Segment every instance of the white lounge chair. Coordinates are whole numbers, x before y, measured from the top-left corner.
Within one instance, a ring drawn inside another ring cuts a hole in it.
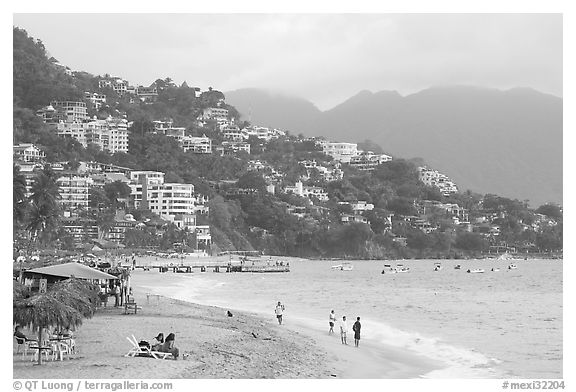
[[[129,357],[142,356],[152,357],[156,359],[166,359],[173,355],[170,353],[155,351],[153,351],[149,348],[145,346],[140,346],[137,340],[133,334],[131,337],[127,337],[127,339],[131,344],[133,346],[127,354],[125,354],[125,357]]]

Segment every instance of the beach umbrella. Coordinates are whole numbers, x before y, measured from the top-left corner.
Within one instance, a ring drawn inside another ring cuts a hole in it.
[[[33,269],[26,271],[29,273],[54,276],[66,278],[75,277],[81,279],[91,280],[110,279],[116,279],[116,277],[93,268],[77,263],[71,262],[73,263],[68,263]]]
[[[29,296],[30,293],[28,288],[21,283],[15,280],[13,280],[13,299],[22,299]]]
[[[64,325],[74,327],[81,325],[83,317],[83,314],[78,310],[63,301],[51,291],[50,292],[35,295],[28,298],[15,299],[13,302],[13,322],[22,325],[30,325],[38,331],[38,341],[40,346],[42,343],[42,330],[52,325]],[[38,360],[38,364],[42,365],[42,356],[39,351]]]
[[[92,317],[95,311],[99,299],[98,298],[99,289],[97,285],[75,278],[71,278],[54,283],[51,289],[51,293],[62,302],[76,309],[85,317]],[[68,325],[60,325],[63,326],[68,327]]]

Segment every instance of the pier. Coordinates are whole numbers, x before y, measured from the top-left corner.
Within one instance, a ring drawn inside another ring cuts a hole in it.
[[[252,264],[237,262],[221,262],[207,261],[206,263],[195,261],[186,263],[178,262],[167,262],[150,265],[138,265],[134,268],[146,270],[156,269],[160,272],[187,273],[193,273],[195,269],[198,272],[228,272],[226,273],[237,272],[263,273],[284,272],[290,272],[290,268],[288,264],[284,265],[271,264],[265,264],[261,262]]]

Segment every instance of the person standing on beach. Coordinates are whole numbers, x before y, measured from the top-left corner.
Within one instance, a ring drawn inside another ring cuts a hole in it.
[[[360,317],[357,317],[357,319],[352,328],[354,332],[354,334],[355,346],[358,347],[359,345],[360,335],[361,325],[360,321]]]
[[[348,345],[347,344],[347,337],[348,327],[346,319],[346,315],[345,317],[344,315],[340,323],[340,327],[341,339],[342,344]]]
[[[330,328],[329,330],[329,334],[333,334],[334,332],[334,330],[333,329],[336,321],[336,317],[334,311],[335,310],[331,310],[329,317],[329,324]]]
[[[279,300],[278,303],[275,309],[275,313],[279,324],[280,326],[282,324],[283,312],[285,308],[284,305],[283,306]]]

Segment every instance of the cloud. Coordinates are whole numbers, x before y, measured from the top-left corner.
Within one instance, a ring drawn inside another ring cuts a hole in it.
[[[260,87],[293,93],[313,101],[321,108],[329,108],[363,89],[378,90],[389,89],[409,93],[435,85],[466,84],[504,88],[518,86],[527,86],[558,95],[562,95],[562,16],[558,14],[47,14],[15,14],[13,23],[28,30],[31,35],[41,39],[56,58],[73,68],[97,74],[110,73],[122,76],[135,83],[148,84],[157,78],[169,76],[177,82],[186,81],[190,84],[205,88],[209,86],[225,91],[245,87]]]

